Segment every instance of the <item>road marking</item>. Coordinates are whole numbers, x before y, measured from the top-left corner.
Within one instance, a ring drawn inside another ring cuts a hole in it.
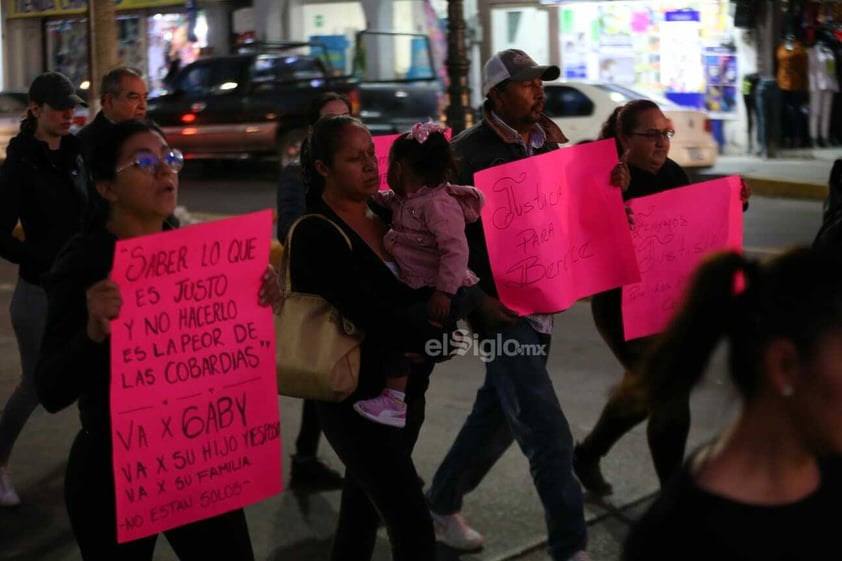
[[[784,248],[780,248],[778,249],[774,248],[756,247],[744,247],[743,250],[745,254],[749,254],[762,256],[766,257],[778,255],[784,251]]]

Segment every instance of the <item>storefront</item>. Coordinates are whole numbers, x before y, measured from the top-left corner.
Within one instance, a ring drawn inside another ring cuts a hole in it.
[[[164,79],[170,71],[193,61],[207,45],[208,26],[205,12],[182,0],[117,0],[117,55],[119,63],[141,69],[148,78],[150,91],[161,87]],[[89,75],[87,7],[85,1],[69,0],[40,8],[24,0],[14,0],[8,5],[7,20],[40,18],[41,22],[43,51],[46,70],[62,72],[81,88],[85,88]],[[11,48],[10,52],[20,51]]]
[[[562,4],[558,10],[561,51],[562,76],[567,79],[613,82],[648,92],[663,94],[681,104],[705,110],[715,117],[726,118],[737,114],[738,62],[733,23],[728,0],[660,0],[645,2],[631,0]]]

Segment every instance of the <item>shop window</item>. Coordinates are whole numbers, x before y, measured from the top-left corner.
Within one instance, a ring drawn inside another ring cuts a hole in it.
[[[581,117],[593,115],[594,110],[594,102],[578,90],[567,86],[553,86],[545,88],[545,105],[544,112],[550,117],[556,118],[563,117]]]

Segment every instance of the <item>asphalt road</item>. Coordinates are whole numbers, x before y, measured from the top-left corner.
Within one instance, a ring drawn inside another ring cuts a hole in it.
[[[54,416],[38,409],[24,430],[12,459],[16,483],[25,503],[17,509],[0,509],[0,561],[80,561],[63,507],[61,488],[68,448],[79,423],[74,406]],[[470,523],[486,534],[486,547],[479,553],[460,555],[441,547],[439,561],[546,560],[542,543],[545,538],[542,510],[530,479],[526,461],[515,445],[505,454],[477,490],[466,498],[464,511]],[[587,303],[579,303],[558,317],[548,369],[575,437],[580,438],[592,427],[610,387],[616,382],[621,370],[595,331]],[[306,561],[327,558],[340,495],[336,492],[304,496],[286,491],[246,509],[257,559],[269,561]],[[593,561],[616,561],[630,521],[638,516],[658,487],[646,445],[645,430],[641,425],[622,440],[604,461],[604,471],[617,490],[609,503],[588,501],[586,508]],[[428,483],[470,408],[483,375],[481,362],[467,355],[437,366],[428,396],[427,418],[414,456],[420,474]],[[181,183],[181,201],[194,213],[226,214],[246,212],[274,206],[275,193],[274,167],[225,163],[200,172],[188,166]],[[809,243],[819,225],[821,202],[756,197],[745,215],[745,245],[754,253],[767,254],[793,243]],[[693,395],[693,427],[689,445],[695,446],[718,432],[735,411],[737,400],[726,382],[722,356],[716,356],[704,385]],[[0,400],[13,390],[19,371],[15,342],[9,322],[8,305],[15,280],[16,268],[0,260]],[[282,441],[291,444],[297,433],[300,416],[299,400],[280,398]],[[385,534],[378,542],[375,561],[390,559]],[[170,561],[175,557],[161,539],[155,559]],[[323,441],[319,453],[338,469],[339,462]],[[285,443],[283,456],[286,461],[291,449]],[[284,481],[288,480],[288,469],[284,461]]]
[[[215,215],[237,214],[275,207],[277,177],[275,164],[267,163],[236,162],[189,162],[181,178],[179,197],[179,204],[186,206],[190,212]],[[744,218],[744,244],[748,252],[756,254],[767,254],[790,245],[811,243],[821,221],[821,203],[817,201],[754,196]]]

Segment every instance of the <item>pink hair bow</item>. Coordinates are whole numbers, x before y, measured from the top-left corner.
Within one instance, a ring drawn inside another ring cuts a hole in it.
[[[444,133],[446,131],[446,127],[431,120],[425,123],[417,123],[413,125],[408,134],[408,138],[415,139],[419,144],[423,144],[428,138],[431,133],[436,132]]]

